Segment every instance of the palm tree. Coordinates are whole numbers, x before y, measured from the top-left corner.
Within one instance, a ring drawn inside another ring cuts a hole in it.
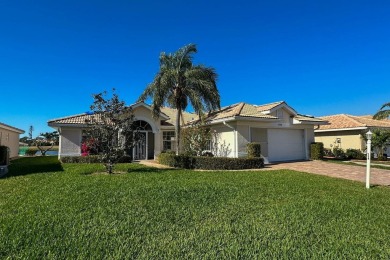
[[[379,111],[375,114],[373,118],[376,119],[380,120],[381,119],[385,119],[389,117],[390,115],[390,109],[384,109],[387,107],[389,107],[390,108],[390,102],[388,103],[383,104]]]
[[[216,84],[217,75],[214,68],[201,65],[194,65],[192,55],[197,52],[196,44],[190,44],[181,48],[174,53],[168,54],[162,52],[160,55],[160,70],[156,75],[152,83],[149,84],[139,98],[138,101],[144,101],[148,98],[152,98],[153,117],[157,118],[160,113],[161,107],[165,105],[172,108],[177,109],[175,132],[176,136],[176,154],[179,154],[180,136],[180,124],[182,113],[187,107],[190,104],[199,116],[205,111],[211,111],[220,108],[220,96]]]

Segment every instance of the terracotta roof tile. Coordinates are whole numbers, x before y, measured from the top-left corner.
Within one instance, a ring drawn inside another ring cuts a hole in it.
[[[341,129],[349,128],[368,127],[381,127],[390,128],[390,121],[388,120],[375,120],[366,116],[355,116],[344,114],[337,114],[339,115],[335,115],[320,117],[320,118],[329,122],[329,124],[327,125],[321,125],[319,129],[318,130]]]
[[[278,106],[283,103],[286,103],[283,101],[277,101],[279,102],[275,102],[267,104],[256,106],[256,107],[259,112],[263,111],[267,111],[272,109]]]

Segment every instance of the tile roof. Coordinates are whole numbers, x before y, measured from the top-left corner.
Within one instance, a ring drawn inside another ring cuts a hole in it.
[[[267,111],[272,109],[286,102],[282,101],[277,101],[279,102],[275,102],[267,104],[256,106],[256,107],[259,112],[263,111]]]
[[[54,119],[48,121],[48,124],[86,124],[86,123],[91,121],[96,115],[85,113],[83,114],[79,114],[65,117]]]
[[[177,110],[172,108],[164,107],[162,107],[161,110],[161,112],[165,114],[170,118],[164,122],[164,125],[174,125],[176,121],[176,116]],[[190,121],[197,120],[198,118],[199,117],[195,114],[184,111],[182,113],[182,123],[184,120],[184,124],[188,123]]]
[[[83,125],[87,123],[85,122],[91,121],[96,115],[85,113],[83,114],[79,114],[60,118],[54,119],[48,121],[48,124],[68,124]],[[163,125],[168,125],[166,126],[174,125],[176,118],[176,109],[169,108],[167,107],[163,107],[162,109],[161,107],[161,112],[169,118],[168,120],[164,121]],[[198,118],[196,114],[185,112],[183,112],[182,114],[185,123]]]
[[[245,117],[263,118],[272,119],[277,119],[277,117],[266,115],[260,112],[256,106],[245,103],[244,102],[240,102],[226,107],[224,107],[217,111],[213,112],[206,116],[205,121],[210,121],[227,118],[238,116]]]
[[[368,117],[369,116],[355,116],[344,114],[339,114],[337,115],[333,115],[321,117],[320,118],[329,122],[329,124],[327,125],[321,125],[319,129],[318,130],[342,129],[349,128],[372,127],[379,127],[390,128],[390,121],[388,120],[376,120],[372,119],[372,116]]]
[[[323,120],[323,119],[311,116],[298,114],[298,115],[293,118],[299,121],[312,122],[317,122],[326,123],[326,120]]]

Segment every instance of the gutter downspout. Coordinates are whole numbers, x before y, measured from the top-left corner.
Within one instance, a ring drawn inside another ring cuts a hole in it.
[[[237,142],[237,135],[235,127],[232,126],[227,123],[225,122],[227,121],[223,121],[223,124],[234,131],[233,134],[234,132],[234,150],[235,148],[234,152],[235,150],[234,157],[237,158],[238,158]]]

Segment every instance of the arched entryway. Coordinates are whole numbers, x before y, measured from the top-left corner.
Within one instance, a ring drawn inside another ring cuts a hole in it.
[[[153,159],[154,157],[154,134],[151,125],[147,122],[142,120],[138,120],[133,123],[133,125],[135,132],[134,134],[137,135],[138,140],[132,150],[134,160],[142,160]]]

